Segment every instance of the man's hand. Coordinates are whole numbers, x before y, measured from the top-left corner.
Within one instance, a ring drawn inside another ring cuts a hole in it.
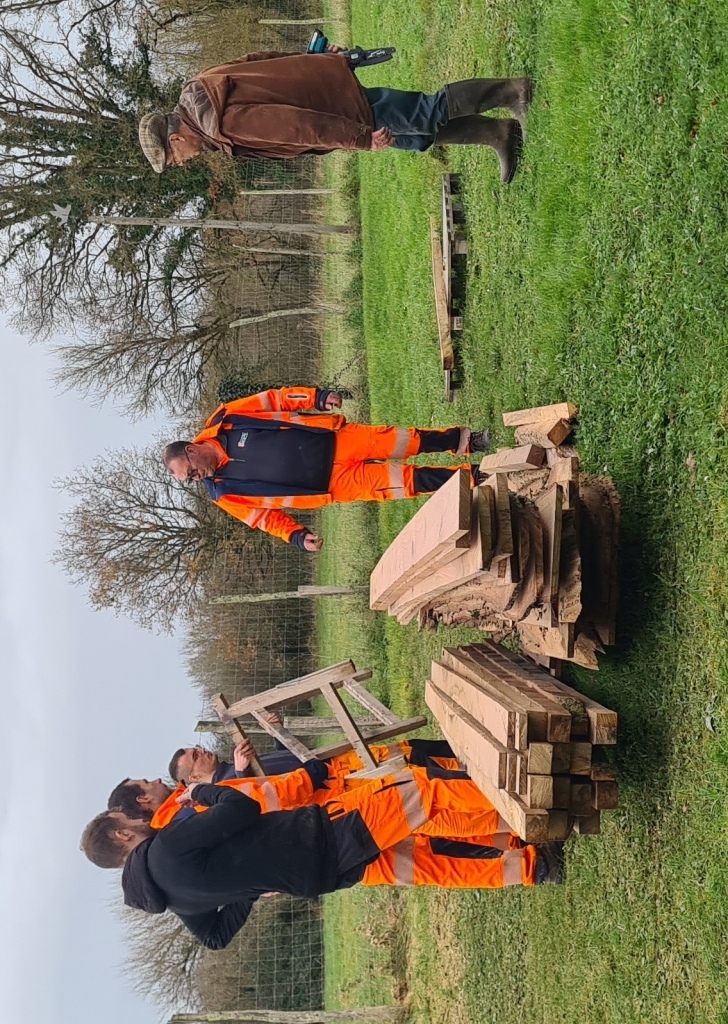
[[[341,408],[342,404],[342,396],[337,392],[331,392],[324,403],[325,410],[331,410],[335,408]]]
[[[308,533],[304,540],[304,550],[311,552],[315,552],[320,551],[323,546],[323,539],[312,533]]]
[[[245,771],[249,766],[252,758],[256,752],[250,740],[246,739],[238,744],[235,748],[234,753],[234,767],[237,772]]]
[[[186,790],[177,797],[176,802],[182,806],[189,806],[194,805],[195,802],[193,794],[199,783],[191,783],[186,789]]]
[[[282,727],[283,723],[279,715],[275,711],[271,711],[266,714],[266,718],[269,723],[277,726]]]
[[[343,52],[344,48],[335,44],[328,43],[326,47],[327,52],[338,53]]]
[[[384,127],[372,133],[372,137],[370,151],[379,151],[391,146],[394,140],[392,133],[388,128]]]

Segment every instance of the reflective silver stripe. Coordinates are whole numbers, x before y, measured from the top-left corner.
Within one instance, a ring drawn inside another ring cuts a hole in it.
[[[498,832],[490,838],[489,845],[496,849],[507,851],[509,850],[509,844],[511,837],[509,832]]]
[[[266,392],[261,392],[254,397],[257,398],[260,404],[260,410],[254,410],[257,411],[272,411],[272,406],[270,398]]]
[[[393,855],[393,867],[394,883],[398,885],[414,886],[414,848],[415,842],[414,837],[408,837],[392,847]]]
[[[391,497],[397,499],[406,497],[404,486],[404,478],[403,467],[395,463],[387,463],[389,476],[388,489],[392,492]]]
[[[405,428],[396,428],[396,438],[394,448],[389,458],[395,460],[404,459],[407,455],[407,450],[410,444],[410,436],[409,431]]]
[[[397,757],[403,755],[399,743],[392,743],[386,745],[386,750],[387,748],[389,758]]]
[[[420,792],[416,782],[409,772],[396,774],[394,778],[398,780],[405,778],[406,780],[398,786],[405,814],[409,828],[412,832],[426,823],[427,816]]]
[[[503,877],[503,886],[518,885],[523,885],[522,867],[523,863],[523,850],[513,850],[504,852],[502,857]]]
[[[503,818],[499,814],[498,818],[497,831],[500,833],[510,833],[511,829],[509,823]]]
[[[292,507],[294,500],[294,496],[276,496],[274,497],[266,497],[260,498],[260,508],[273,509],[273,510],[284,507]]]
[[[280,801],[276,790],[273,784],[268,781],[259,782],[260,789],[265,797],[268,811],[275,811],[280,810]]]

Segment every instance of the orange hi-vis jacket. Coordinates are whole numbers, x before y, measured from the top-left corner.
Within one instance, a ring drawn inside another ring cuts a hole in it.
[[[263,812],[277,810],[288,810],[313,804],[322,805],[345,790],[348,774],[363,769],[363,764],[354,750],[328,759],[328,776],[324,787],[315,790],[310,775],[303,768],[281,775],[262,777],[249,777],[229,779],[218,784],[237,789],[258,802]],[[152,828],[161,829],[169,825],[181,808],[176,799],[187,789],[181,782],[153,815],[151,822]],[[374,758],[378,763],[400,754],[408,756],[412,747],[404,740],[387,745],[373,745],[370,749]],[[458,762],[436,757],[435,761],[455,770],[459,768]],[[195,805],[195,811],[200,812],[208,809],[202,805]],[[363,784],[370,780],[356,780]]]
[[[206,422],[205,427],[194,439],[194,443],[213,442],[218,446],[223,457],[222,466],[231,460],[217,440],[222,431],[230,428],[225,419],[227,414],[252,420],[279,421],[284,430],[288,425],[306,429],[338,431],[347,423],[343,414],[329,414],[315,411],[317,389],[308,387],[285,387],[278,389],[272,389],[221,405]],[[260,529],[289,543],[291,536],[303,527],[280,508],[313,509],[331,504],[333,499],[330,493],[266,497],[259,495],[223,495],[214,501],[220,508],[254,528]]]
[[[283,775],[262,777],[235,778],[222,781],[218,785],[236,789],[260,804],[262,812],[293,809],[312,804],[322,804],[332,797],[331,790],[321,789],[314,791],[312,779],[306,771],[301,769]],[[155,829],[162,829],[170,824],[182,807],[176,800],[188,788],[181,782],[154,814],[151,820],[151,826]],[[202,805],[195,805],[194,810],[201,813],[209,808]]]

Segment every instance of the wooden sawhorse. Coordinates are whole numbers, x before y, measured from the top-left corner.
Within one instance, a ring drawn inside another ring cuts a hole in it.
[[[245,738],[244,728],[239,720],[246,715],[252,716],[264,731],[279,741],[302,762],[336,756],[354,749],[364,764],[363,770],[351,774],[351,778],[373,778],[401,770],[406,762],[401,755],[377,764],[368,746],[427,725],[427,718],[422,716],[401,720],[361,685],[372,676],[370,670],[358,672],[351,659],[338,664],[307,674],[231,704],[220,694],[213,698],[213,705],[225,729],[236,743]],[[269,722],[266,713],[286,705],[320,695],[325,698],[334,716],[331,720],[331,732],[344,732],[345,741],[318,748],[310,749],[287,729]],[[342,689],[363,707],[378,723],[373,726],[359,726],[339,693]],[[262,774],[262,768],[253,766],[255,774]]]

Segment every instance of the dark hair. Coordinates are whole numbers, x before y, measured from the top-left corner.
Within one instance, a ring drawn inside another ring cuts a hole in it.
[[[137,797],[142,796],[143,792],[141,787],[127,778],[117,785],[111,793],[108,800],[107,806],[109,810],[119,809],[129,818],[150,821],[152,817],[152,811],[141,807],[137,801]]]
[[[178,776],[178,769],[179,761],[184,754],[185,754],[186,748],[179,748],[171,758],[168,769],[168,773],[173,780],[178,783],[182,781]]]
[[[123,866],[125,858],[125,850],[123,845],[117,838],[115,834],[119,826],[119,822],[111,816],[112,811],[108,810],[96,816],[85,828],[81,838],[80,847],[90,861],[100,868],[119,868]]]
[[[177,440],[167,445],[164,450],[163,455],[163,460],[165,467],[169,468],[169,465],[172,460],[182,458],[185,454],[187,446],[193,442],[182,440]]]

